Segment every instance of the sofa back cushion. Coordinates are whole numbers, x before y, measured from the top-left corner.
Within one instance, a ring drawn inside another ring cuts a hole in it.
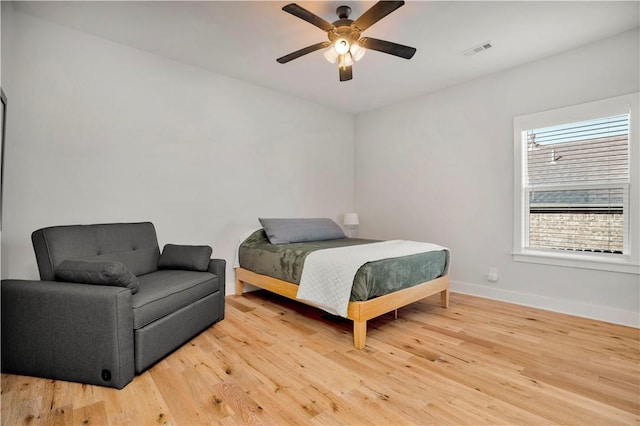
[[[157,264],[160,254],[155,229],[152,223],[148,222],[141,223],[125,223],[59,226],[43,228],[33,232],[32,239],[41,280],[55,280],[55,271],[60,264],[66,260],[111,261],[120,262],[136,276],[143,275],[157,270]]]
[[[188,270],[204,272],[208,271],[209,262],[212,252],[212,248],[207,245],[186,245],[166,244],[159,259],[158,264],[158,269],[173,269]]]

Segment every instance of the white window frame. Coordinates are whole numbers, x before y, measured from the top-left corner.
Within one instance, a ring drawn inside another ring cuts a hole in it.
[[[640,121],[639,112],[640,92],[632,94],[531,114],[514,117],[514,228],[512,257],[514,261],[582,268],[636,274],[640,274]],[[528,248],[528,199],[524,185],[523,170],[526,170],[526,143],[522,142],[527,130],[565,124],[629,113],[629,155],[630,181],[624,205],[625,217],[625,255],[579,252],[568,252],[552,250]]]

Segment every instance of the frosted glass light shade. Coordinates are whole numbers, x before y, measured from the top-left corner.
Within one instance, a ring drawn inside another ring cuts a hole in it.
[[[367,50],[362,47],[356,42],[355,42],[351,44],[350,48],[350,52],[352,57],[355,61],[359,61],[364,55],[366,51]]]
[[[334,46],[335,50],[338,54],[342,55],[348,52],[350,47],[349,43],[345,38],[341,38],[335,41]]]
[[[338,57],[338,54],[333,47],[334,46],[332,46],[327,49],[326,49],[324,53],[324,57],[330,62],[335,63]]]
[[[342,55],[340,55],[338,63],[339,66],[343,68],[345,67],[352,66],[354,62],[352,58],[350,53],[347,52],[346,54]]]

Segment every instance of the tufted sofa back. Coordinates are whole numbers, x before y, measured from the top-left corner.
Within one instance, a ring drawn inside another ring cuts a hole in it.
[[[72,259],[115,261],[121,262],[136,276],[143,275],[157,270],[157,265],[160,254],[155,229],[152,223],[148,222],[141,223],[124,223],[84,225],[57,226],[40,229],[32,233],[32,239],[41,280],[55,280],[54,276],[57,266],[65,260]]]

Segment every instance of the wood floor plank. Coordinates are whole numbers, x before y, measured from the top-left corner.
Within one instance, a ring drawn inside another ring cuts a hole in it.
[[[537,425],[551,424],[640,425],[640,330],[456,293],[452,293],[448,310],[441,307],[438,295],[399,309],[397,320],[391,312],[369,321],[366,347],[359,351],[353,348],[351,321],[335,317],[316,309],[261,291],[227,298],[225,320],[209,328],[135,379],[122,390],[10,374],[1,374],[1,425],[103,424],[108,425],[227,425],[264,424],[360,425],[375,424],[464,425],[502,424]]]
[[[163,369],[151,373],[155,386],[159,389],[163,399],[166,403],[170,414],[177,424],[206,424],[209,418],[210,408],[201,406],[191,397],[190,386],[181,375],[181,371],[176,371],[172,369]]]
[[[108,416],[106,411],[104,401],[99,401],[92,404],[83,406],[74,410],[73,422],[70,424],[79,426],[82,425],[102,425],[109,424]],[[115,420],[113,424],[117,424]]]
[[[252,388],[248,392],[255,401],[260,401],[260,405],[265,412],[274,420],[274,424],[284,425],[289,424],[303,424],[308,423],[310,417],[308,411],[297,402],[292,396],[293,393],[287,388],[279,388],[275,390],[270,388],[260,386]]]

